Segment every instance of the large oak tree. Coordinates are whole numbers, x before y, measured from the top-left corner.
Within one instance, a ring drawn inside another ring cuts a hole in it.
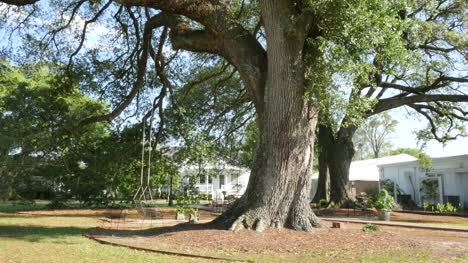
[[[320,223],[309,206],[309,200],[313,154],[314,133],[318,115],[318,109],[313,102],[305,99],[306,87],[304,61],[304,50],[306,38],[316,37],[319,32],[315,22],[316,16],[307,1],[260,1],[261,23],[266,35],[264,41],[269,50],[265,49],[255,35],[241,24],[229,1],[212,1],[208,0],[192,1],[138,1],[122,1],[70,1],[62,4],[72,17],[76,15],[82,6],[88,5],[88,12],[92,14],[84,23],[83,32],[102,15],[109,10],[124,10],[137,23],[140,18],[135,8],[140,6],[139,12],[145,12],[147,18],[134,50],[139,54],[136,80],[126,99],[109,114],[102,116],[94,116],[83,121],[82,124],[98,121],[108,121],[119,115],[132,101],[144,85],[145,75],[149,58],[153,59],[161,82],[167,91],[171,88],[161,71],[164,65],[161,53],[153,49],[153,32],[158,28],[164,27],[161,40],[168,35],[173,48],[215,54],[225,59],[237,69],[255,107],[258,126],[261,134],[254,165],[246,192],[240,200],[218,220],[232,229],[252,228],[260,231],[268,227],[287,227],[299,230],[310,231]],[[69,57],[68,65],[72,66],[75,58],[82,48],[85,37],[84,33],[79,39],[78,45]],[[51,40],[62,29],[60,25],[50,31]],[[8,1],[9,4],[29,4],[21,1]],[[114,14],[115,21],[119,24],[118,16]]]
[[[111,121],[124,111],[140,93],[150,79],[148,73],[153,72],[162,87],[152,106],[159,110],[162,128],[162,108],[167,95],[176,103],[171,81],[167,77],[166,68],[171,58],[167,59],[164,51],[165,41],[169,39],[173,49],[212,54],[221,57],[236,69],[255,109],[260,139],[257,148],[247,191],[218,221],[235,230],[245,228],[262,230],[268,227],[286,227],[298,230],[310,231],[320,223],[309,206],[309,200],[315,133],[319,112],[330,109],[326,101],[333,97],[325,91],[329,88],[326,81],[333,79],[330,68],[342,69],[342,65],[354,59],[369,61],[369,52],[376,49],[382,41],[374,41],[379,35],[393,33],[398,37],[402,33],[400,19],[394,20],[395,14],[384,9],[379,12],[381,1],[309,1],[265,0],[258,1],[168,0],[135,0],[99,1],[71,0],[53,4],[49,8],[58,8],[63,15],[54,23],[49,23],[43,38],[39,42],[39,47],[59,50],[68,55],[65,62],[70,70],[86,61],[83,48],[88,29],[100,19],[108,19],[123,40],[119,42],[124,48],[116,49],[114,57],[107,60],[107,71],[111,80],[99,83],[125,91],[129,83],[131,88],[110,114],[86,118],[81,124],[103,121]],[[390,109],[392,105],[401,104],[405,101],[418,103],[419,93],[409,93],[401,101],[385,100],[374,113]],[[78,16],[83,20],[81,33],[73,39],[60,42],[59,34],[65,35]],[[48,1],[2,1],[3,3],[27,7],[34,2],[32,12],[47,5]],[[394,54],[375,64],[377,69],[381,69],[380,64],[400,58]],[[94,65],[99,58],[99,50],[87,53]],[[362,23],[352,17],[365,18],[366,14],[375,19],[368,23]],[[358,76],[368,75],[373,76],[380,73],[365,69]],[[346,157],[333,167],[346,168]],[[345,185],[345,180],[339,180],[337,193],[342,193],[340,187]],[[351,93],[354,99],[365,83]],[[352,132],[343,132],[343,136],[351,141]],[[345,60],[333,59],[338,55],[347,55]],[[37,17],[44,19],[46,15],[38,13]],[[348,147],[333,152],[346,152]],[[394,2],[382,1],[387,6]],[[401,9],[406,9],[406,5],[402,2]],[[36,53],[34,47],[29,54]],[[147,66],[155,66],[153,71]]]

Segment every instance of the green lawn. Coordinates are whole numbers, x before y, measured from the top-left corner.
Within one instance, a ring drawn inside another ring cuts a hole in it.
[[[22,211],[30,211],[43,210],[47,209],[47,205],[49,201],[38,200],[33,203],[25,202],[12,201],[6,202],[0,202],[0,212],[7,213],[12,213]]]
[[[33,202],[11,201],[5,202],[0,202],[0,213],[12,213],[24,211],[33,211],[46,210],[51,209],[47,206],[51,201],[43,200],[36,200]],[[107,207],[90,207],[81,205],[76,201],[71,200],[64,203],[67,206],[62,209],[102,209]],[[153,200],[155,201],[142,202],[147,206],[157,207],[162,208],[175,208],[175,204],[173,207],[169,207],[166,200]],[[133,207],[133,204],[129,203],[130,204],[122,204],[121,207]],[[201,201],[202,205],[208,201]]]
[[[129,262],[205,262],[206,260],[184,257],[171,256],[154,253],[143,252],[125,248],[101,244],[82,236],[83,232],[101,225],[99,218],[91,216],[21,216],[10,213],[0,213],[0,262]],[[235,250],[227,255],[218,251],[211,251],[208,247],[205,251],[191,251],[191,253],[212,256],[258,262],[468,262],[468,257],[454,259],[432,255],[428,252],[419,253],[403,253],[396,251],[370,251],[363,255],[357,256],[352,253],[325,253],[312,251],[306,254],[294,256],[271,255],[263,254],[249,255]],[[8,203],[0,203],[0,212],[25,211],[27,206]],[[35,206],[36,210],[46,209],[46,202],[37,202]],[[150,247],[164,247],[164,244],[150,244]]]
[[[123,248],[100,244],[90,240],[82,236],[82,232],[99,224],[98,219],[87,217],[14,217],[4,216],[0,218],[0,262],[187,262],[187,258],[174,257],[144,252]]]

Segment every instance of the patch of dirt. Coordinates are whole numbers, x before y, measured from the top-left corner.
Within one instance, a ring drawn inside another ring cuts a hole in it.
[[[423,230],[406,229],[394,227],[383,227],[382,231],[371,233],[360,231],[363,225],[353,224],[343,224],[344,228],[337,229],[331,228],[328,222],[323,222],[326,227],[319,229],[314,233],[299,232],[285,229],[281,230],[269,229],[261,233],[253,231],[243,231],[237,232],[215,229],[206,225],[199,224],[195,225],[184,224],[168,227],[161,227],[149,230],[133,231],[118,231],[98,230],[94,231],[93,235],[104,240],[121,244],[127,244],[147,248],[162,247],[168,251],[176,251],[182,253],[198,253],[215,252],[223,254],[242,253],[242,254],[259,255],[295,256],[303,254],[319,253],[347,255],[355,258],[361,255],[378,254],[393,251],[399,251],[407,253],[428,252],[434,255],[446,257],[455,257],[462,256],[468,253],[468,233],[463,233]]]

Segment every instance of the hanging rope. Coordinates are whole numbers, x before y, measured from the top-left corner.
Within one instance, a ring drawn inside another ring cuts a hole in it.
[[[155,108],[153,104],[150,117],[147,113],[143,118],[142,137],[142,147],[141,162],[140,181],[140,185],[135,194],[132,200],[136,200],[140,201],[143,200],[147,201],[147,195],[152,202],[153,199],[152,192],[150,182],[151,184],[151,164],[152,152],[153,144],[152,146],[153,127],[152,129],[153,124]],[[145,163],[145,149],[148,149],[147,163]],[[146,122],[149,116],[150,118],[150,122],[148,126],[148,131],[146,129]],[[147,165],[147,171],[145,174],[145,164]],[[145,139],[147,134],[148,133],[148,140]],[[148,142],[148,148],[146,146]]]
[[[141,163],[140,181],[140,185],[135,194],[133,198],[133,200],[137,200],[137,196],[138,197],[139,197],[139,193],[143,191],[144,173],[145,155],[145,143],[146,145],[145,136],[145,132],[146,134],[145,128],[146,120],[147,119],[143,118],[142,136],[142,140],[141,144],[142,144]],[[139,201],[141,199],[139,198],[138,198]]]

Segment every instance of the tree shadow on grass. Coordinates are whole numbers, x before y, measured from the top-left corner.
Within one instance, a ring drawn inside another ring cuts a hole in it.
[[[87,228],[73,227],[54,227],[32,226],[4,225],[0,225],[0,238],[6,238],[17,239],[26,241],[31,242],[39,242],[46,239],[56,239],[65,238],[73,236],[81,236],[83,231]]]

